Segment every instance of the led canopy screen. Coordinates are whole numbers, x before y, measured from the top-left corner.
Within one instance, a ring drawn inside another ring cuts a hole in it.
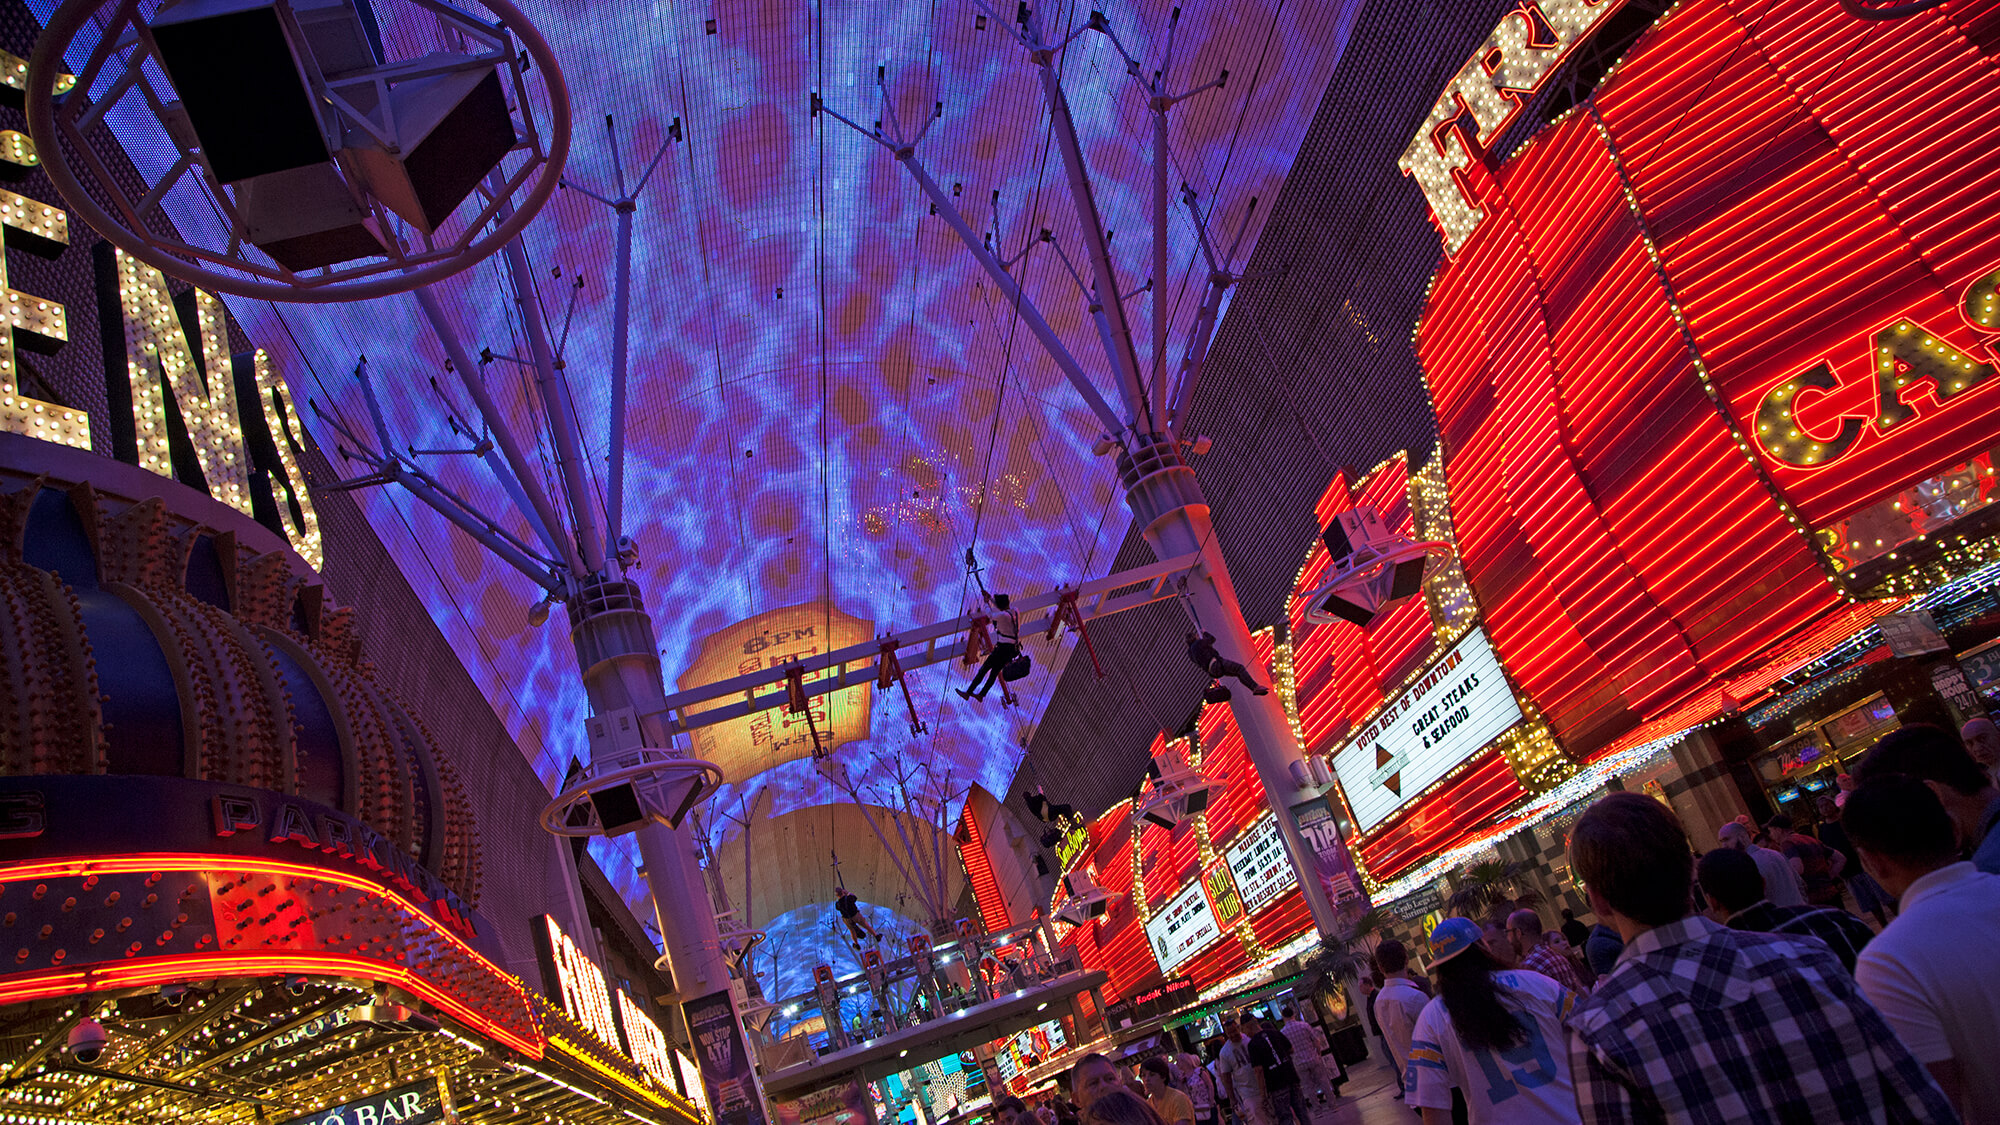
[[[1147,920],[1145,929],[1155,958],[1162,972],[1170,974],[1195,955],[1221,939],[1223,935],[1201,883],[1197,880],[1178,892]]]
[[[1225,851],[1225,859],[1238,888],[1244,911],[1253,914],[1297,885],[1296,873],[1290,864],[1275,818],[1267,817],[1243,834]]]
[[[1475,628],[1428,668],[1411,688],[1388,701],[1333,758],[1334,768],[1358,831],[1366,832],[1525,718],[1482,630]]]

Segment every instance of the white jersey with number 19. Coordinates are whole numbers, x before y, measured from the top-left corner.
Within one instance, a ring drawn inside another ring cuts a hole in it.
[[[1442,997],[1431,1000],[1417,1019],[1405,1068],[1406,1105],[1449,1110],[1454,1085],[1463,1092],[1471,1125],[1577,1125],[1579,1120],[1569,1068],[1568,1035],[1563,1023],[1577,1000],[1574,994],[1547,976],[1527,970],[1494,973],[1502,1004],[1518,1015],[1527,1035],[1518,1046],[1500,1051],[1471,1048],[1462,1042],[1453,1027]]]

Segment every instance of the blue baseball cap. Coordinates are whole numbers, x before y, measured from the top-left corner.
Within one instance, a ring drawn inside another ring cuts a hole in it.
[[[1452,917],[1442,921],[1430,934],[1429,941],[1433,966],[1449,960],[1482,941],[1484,936],[1483,930],[1471,920],[1463,917]]]

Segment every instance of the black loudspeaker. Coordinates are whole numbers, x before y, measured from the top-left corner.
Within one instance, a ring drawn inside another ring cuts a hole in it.
[[[397,149],[388,150],[364,130],[350,127],[339,157],[391,211],[427,233],[433,232],[498,164],[517,141],[498,68],[459,72],[399,84],[391,89],[387,107],[376,105],[357,106],[379,125],[390,125]]]
[[[1321,602],[1320,610],[1359,626],[1365,627],[1374,619],[1375,611],[1336,595],[1330,595]]]
[[[300,272],[348,261],[384,255],[386,249],[363,221],[367,213],[355,202],[334,166],[329,162],[252,177],[236,184],[236,205],[244,223],[244,237],[289,271]]]
[[[1188,792],[1183,799],[1183,806],[1187,815],[1197,815],[1204,812],[1209,802],[1212,789],[1206,784],[1197,787]]]
[[[600,824],[607,835],[616,835],[642,827],[647,820],[647,816],[634,785],[629,782],[597,791],[591,795],[591,801],[597,812]]]
[[[1427,557],[1418,557],[1395,565],[1390,594],[1390,601],[1400,601],[1416,595],[1421,590],[1427,562]]]
[[[184,0],[160,13],[149,26],[161,59],[214,175],[224,183],[324,162],[331,157],[312,101],[274,2],[244,4],[242,0]]]

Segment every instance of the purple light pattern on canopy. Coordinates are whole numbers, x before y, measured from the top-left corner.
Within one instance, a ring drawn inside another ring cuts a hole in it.
[[[919,156],[976,228],[991,229],[996,189],[1002,253],[1012,256],[1046,227],[1081,269],[1085,260],[1035,71],[1001,27],[964,0],[883,0],[842,5],[599,1],[527,8],[561,58],[577,113],[569,180],[608,195],[614,178],[601,120],[614,113],[628,176],[644,166],[678,116],[687,142],[673,146],[637,209],[625,522],[645,561],[639,572],[671,680],[708,632],[773,607],[826,598],[884,631],[953,616],[977,600],[958,560],[975,542],[994,590],[1037,592],[1104,573],[1128,525],[1111,460],[1091,455],[1101,428],[900,167],[875,144],[809,108],[811,92],[863,124],[884,116],[874,82],[880,65],[906,132],[943,105]],[[1244,250],[1255,242],[1361,6],[1361,0],[1185,0],[1171,86],[1184,90],[1230,70],[1229,83],[1174,110],[1170,190],[1191,183],[1218,239],[1228,241],[1258,196]],[[397,492],[371,491],[362,499],[370,520],[504,722],[551,788],[584,746],[585,701],[560,613],[539,630],[526,623],[534,587],[434,514]],[[350,371],[367,354],[396,435],[420,448],[453,445],[442,407],[475,417],[442,374],[444,357],[407,296],[345,306],[228,305],[303,395],[354,424],[365,417]],[[564,333],[572,395],[602,496],[610,388],[614,214],[576,192],[560,192],[526,237],[552,329]],[[882,781],[882,762],[910,753],[950,762],[954,778],[1004,794],[1070,644],[1035,645],[1021,709],[961,703],[948,689],[963,675],[955,665],[911,673],[910,686],[930,733],[910,738],[899,692],[877,692],[872,741],[840,752],[863,789]],[[1081,35],[1060,62],[1124,288],[1138,289],[1150,273],[1149,127],[1144,94],[1102,35]],[[1049,247],[1037,246],[1014,272],[1109,398],[1113,385],[1081,295]],[[495,258],[441,287],[469,345],[525,358],[528,348]],[[1176,204],[1169,223],[1169,378],[1205,279],[1187,212]],[[1104,3],[1117,35],[1149,69],[1161,63],[1169,3]],[[801,760],[729,784],[775,788],[774,814],[843,798]],[[448,457],[434,471],[528,541],[534,538],[477,461]],[[523,433],[544,434],[525,369],[497,361],[485,375]],[[644,897],[630,840],[592,843],[608,875],[636,905]],[[394,53],[435,33],[400,0],[375,5]],[[1152,298],[1129,302],[1141,366],[1150,371]],[[202,202],[176,192],[168,206],[185,231],[216,222]],[[1040,12],[1050,29],[1079,27],[1090,5],[1049,3]],[[172,155],[128,144],[138,167],[157,176]],[[332,428],[308,419],[324,448],[334,448]]]

